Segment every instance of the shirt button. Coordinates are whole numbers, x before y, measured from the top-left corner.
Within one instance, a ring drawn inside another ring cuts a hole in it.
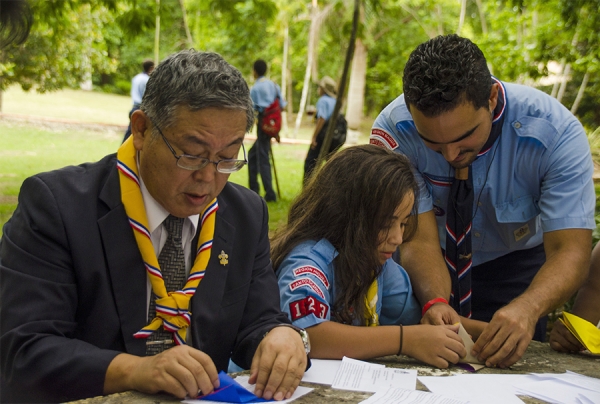
[[[482,206],[482,202],[478,202],[477,204],[478,206]]]
[[[517,121],[518,122],[516,122],[513,124],[514,128],[518,129],[521,128],[521,123]]]
[[[480,237],[480,233],[476,232],[475,234],[474,232],[475,237]]]

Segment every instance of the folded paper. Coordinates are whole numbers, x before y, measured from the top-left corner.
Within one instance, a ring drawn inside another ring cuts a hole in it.
[[[583,346],[593,354],[600,355],[600,330],[590,322],[571,313],[563,312],[563,317],[560,319],[570,332],[580,341]]]
[[[268,400],[258,397],[243,387],[229,376],[229,375],[222,371],[219,374],[220,387],[209,394],[198,397],[197,400],[207,400],[219,402],[234,403],[259,403],[272,401],[274,400]]]
[[[476,357],[471,354],[474,343],[462,324],[460,324],[458,334],[461,338],[465,347],[467,354],[465,357],[460,359],[458,366],[466,370],[474,372],[484,367],[484,362],[479,361]]]

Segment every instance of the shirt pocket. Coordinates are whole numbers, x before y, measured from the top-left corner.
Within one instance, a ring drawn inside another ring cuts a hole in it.
[[[497,224],[497,232],[506,246],[512,250],[520,247],[524,247],[527,243],[537,232],[537,218],[540,213],[539,209],[532,195],[527,195],[510,202],[505,202],[494,207]]]

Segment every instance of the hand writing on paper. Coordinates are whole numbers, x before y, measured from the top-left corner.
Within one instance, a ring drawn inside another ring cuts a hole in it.
[[[428,309],[424,316],[422,317],[421,322],[423,324],[441,325],[446,324],[450,325],[460,322],[459,316],[453,308],[447,304],[443,303],[436,303]]]
[[[407,326],[403,328],[404,335],[403,348],[402,353],[424,362],[440,368],[447,368],[450,363],[457,363],[461,357],[466,356],[466,351],[461,338],[457,333],[458,332],[459,324],[453,325],[443,325],[439,326],[429,325],[423,325]]]
[[[472,354],[477,357],[480,361],[485,361],[486,366],[491,367],[497,366],[503,368],[510,366],[519,360],[526,350],[533,336],[537,320],[537,316],[517,301],[513,302],[497,311],[490,322],[484,329],[481,335],[477,340],[473,348]]]
[[[146,393],[157,393],[163,391],[182,399],[187,395],[192,398],[196,398],[200,391],[204,394],[208,394],[219,387],[218,373],[214,364],[210,357],[203,352],[186,345],[174,347],[154,356],[140,357],[127,354],[118,354],[110,364],[106,374],[104,389],[105,394],[129,390],[135,390]]]
[[[250,384],[256,384],[254,393],[259,397],[278,400],[290,398],[302,379],[307,363],[307,357],[301,337],[294,329],[287,327],[276,327],[267,334],[258,347],[252,361],[251,368]]]
[[[559,320],[554,323],[550,336],[549,341],[551,348],[559,352],[581,352],[584,348],[580,342],[577,339],[567,328],[560,320]]]

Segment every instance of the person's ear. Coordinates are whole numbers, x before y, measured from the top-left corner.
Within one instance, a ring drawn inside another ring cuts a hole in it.
[[[131,116],[131,128],[134,146],[138,152],[142,150],[145,139],[151,135],[150,128],[150,120],[146,114],[141,110],[137,109]]]
[[[490,93],[489,102],[489,108],[492,115],[496,107],[498,102],[499,90],[500,84],[494,82],[491,89]]]

